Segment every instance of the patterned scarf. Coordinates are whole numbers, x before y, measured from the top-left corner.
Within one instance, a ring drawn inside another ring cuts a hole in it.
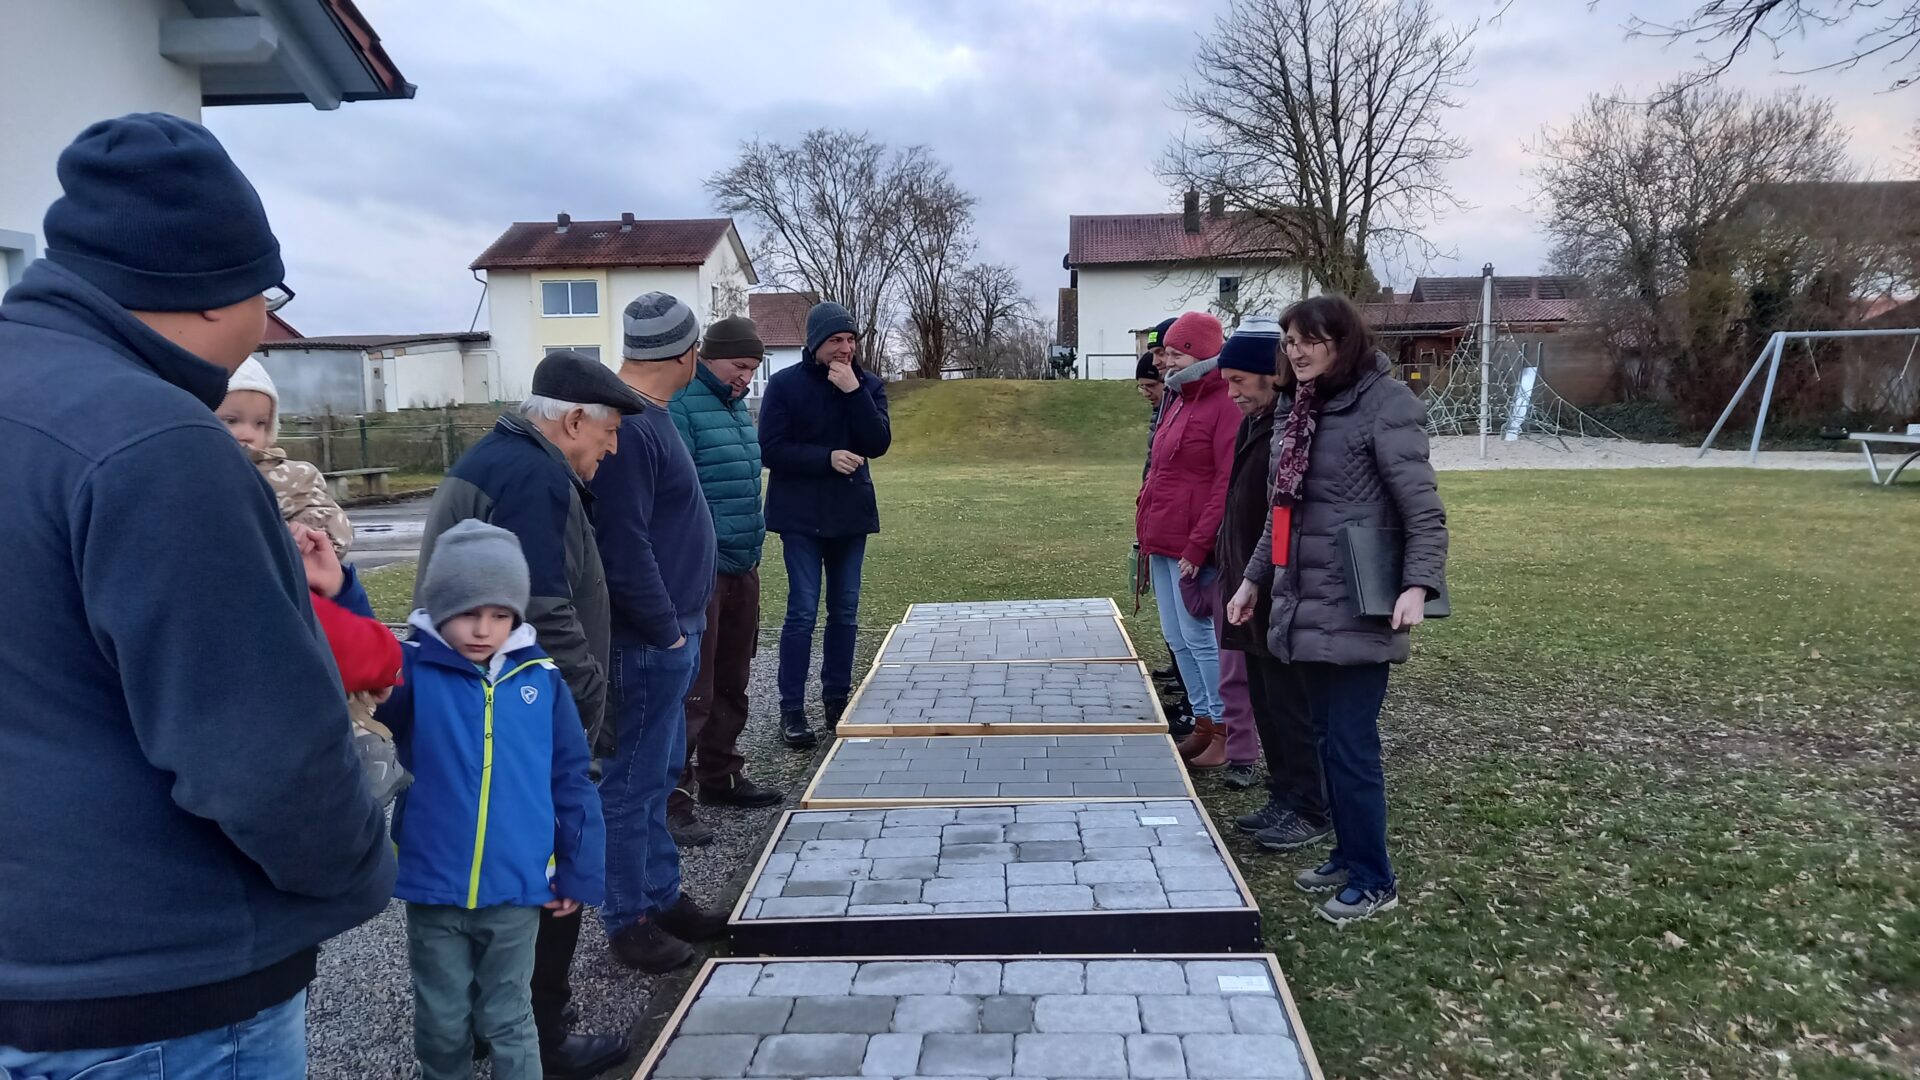
[[[1284,422],[1280,448],[1274,459],[1272,484],[1274,505],[1292,505],[1299,501],[1309,459],[1310,447],[1317,421],[1317,380],[1307,380],[1299,384],[1289,412]]]

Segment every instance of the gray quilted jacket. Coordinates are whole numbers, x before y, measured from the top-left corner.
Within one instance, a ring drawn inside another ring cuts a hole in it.
[[[1423,587],[1435,595],[1444,581],[1448,539],[1445,514],[1429,455],[1425,408],[1411,390],[1390,375],[1387,357],[1377,354],[1372,368],[1325,404],[1312,440],[1300,504],[1293,507],[1291,561],[1284,569],[1272,565],[1272,515],[1246,569],[1246,579],[1270,588],[1272,602],[1268,637],[1269,650],[1278,660],[1346,665],[1405,661],[1411,652],[1408,632],[1390,630],[1387,619],[1356,616],[1336,549],[1335,532],[1345,524],[1405,530],[1406,536],[1402,588]],[[1277,404],[1271,455],[1277,459],[1291,398],[1283,396]],[[1267,491],[1272,494],[1271,461]]]

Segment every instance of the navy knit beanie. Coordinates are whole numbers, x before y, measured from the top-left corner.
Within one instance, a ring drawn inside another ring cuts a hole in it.
[[[57,173],[65,194],[48,209],[44,222],[46,257],[89,282],[123,307],[143,311],[207,311],[232,305],[282,283],[285,273],[279,249],[256,191],[211,133],[198,124],[166,114],[148,112],[95,123],[80,134],[58,158]]]
[[[815,305],[808,312],[805,335],[806,352],[810,355],[829,338],[838,333],[850,333],[858,335],[858,328],[852,316],[842,305],[832,302],[823,302]]]
[[[1158,324],[1148,332],[1148,348],[1162,347],[1165,343],[1165,336],[1177,319],[1177,317],[1169,317]]]
[[[1281,338],[1281,330],[1276,320],[1270,316],[1251,315],[1243,318],[1242,323],[1225,342],[1217,358],[1217,368],[1243,370],[1258,374],[1271,375],[1276,374]]]

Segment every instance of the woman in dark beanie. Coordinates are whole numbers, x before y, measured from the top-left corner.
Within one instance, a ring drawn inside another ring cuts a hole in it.
[[[1448,538],[1444,511],[1429,458],[1424,407],[1406,386],[1390,376],[1390,366],[1354,306],[1342,297],[1324,296],[1301,301],[1281,316],[1286,356],[1295,387],[1276,410],[1280,425],[1273,436],[1268,523],[1228,609],[1231,623],[1247,623],[1262,586],[1271,590],[1267,645],[1272,656],[1291,665],[1317,727],[1335,831],[1335,846],[1326,863],[1295,877],[1304,892],[1336,892],[1316,910],[1337,925],[1396,907],[1397,887],[1386,848],[1386,800],[1377,724],[1391,665],[1409,658],[1409,629],[1423,621],[1425,602],[1443,587]],[[1358,615],[1335,537],[1346,526],[1401,530],[1404,536],[1402,588],[1389,619]]]

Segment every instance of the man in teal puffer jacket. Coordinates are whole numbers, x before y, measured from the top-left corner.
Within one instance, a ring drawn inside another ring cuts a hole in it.
[[[761,503],[761,457],[757,431],[745,398],[765,351],[753,320],[735,316],[715,322],[704,334],[696,379],[670,401],[671,416],[693,456],[704,495],[713,517],[717,544],[716,585],[707,615],[707,631],[701,640],[701,669],[686,700],[688,762],[669,804],[669,828],[678,844],[692,847],[712,841],[712,830],[694,817],[693,800],[696,780],[701,803],[761,808],[779,803],[783,795],[746,779],[737,743],[748,717],[748,678],[757,647],[760,616],[759,566],[766,530]]]

